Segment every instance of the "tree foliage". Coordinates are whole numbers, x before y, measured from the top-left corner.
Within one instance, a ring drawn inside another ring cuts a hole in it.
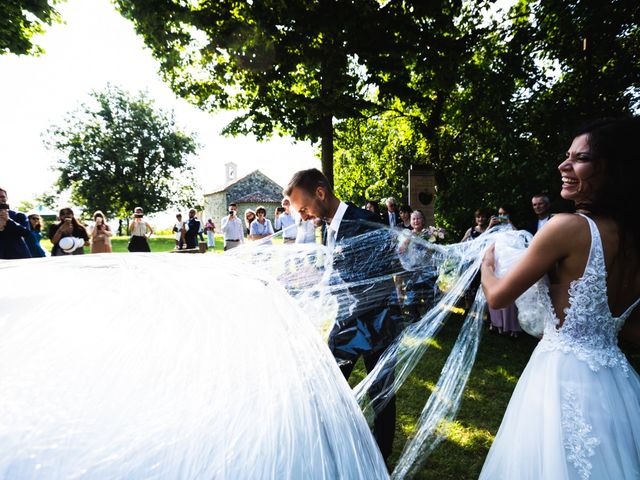
[[[373,76],[372,69],[384,66],[385,72],[399,69],[402,50],[398,48],[397,36],[402,35],[401,20],[392,8],[388,8],[376,0],[344,1],[322,0],[268,0],[252,2],[225,0],[214,2],[157,2],[150,0],[116,0],[121,12],[134,21],[136,27],[161,63],[162,72],[176,92],[206,109],[234,109],[240,113],[226,128],[227,134],[252,133],[261,139],[275,132],[290,134],[297,139],[314,141],[321,140],[323,169],[331,181],[333,174],[333,121],[359,117],[376,103],[371,79],[383,79],[382,75]],[[376,64],[366,65],[366,59],[377,59]]]
[[[558,191],[559,183],[556,167],[571,138],[571,134],[580,124],[597,117],[629,114],[640,107],[640,3],[629,0],[623,0],[610,5],[604,19],[601,4],[583,1],[532,1],[520,0],[503,13],[489,11],[489,2],[450,3],[424,2],[425,14],[416,1],[412,6],[414,27],[408,26],[403,34],[407,48],[403,60],[403,70],[395,75],[396,84],[381,84],[380,97],[388,111],[406,119],[411,126],[414,163],[426,163],[434,168],[437,178],[436,209],[456,231],[461,231],[473,222],[472,211],[481,206],[497,207],[501,204],[512,204],[521,219],[530,214],[529,199],[534,193]],[[392,125],[376,116],[377,129],[382,131],[375,140],[366,136],[361,137],[364,143],[354,147],[364,162],[376,164],[377,140],[397,138]],[[344,191],[357,190],[359,183],[345,184],[355,178],[362,185],[385,184],[384,172],[380,177],[365,183],[356,175],[341,174],[337,182]],[[403,166],[398,168],[386,181],[390,191],[398,175],[407,176]],[[412,2],[397,2],[396,9],[405,7]],[[361,165],[358,172],[366,172],[369,168]]]
[[[60,174],[57,183],[59,190],[70,189],[73,202],[89,212],[99,209],[109,215],[125,219],[135,206],[142,206],[148,212],[162,211],[173,205],[195,205],[194,182],[187,160],[196,150],[197,145],[193,137],[177,128],[172,115],[155,107],[153,102],[143,92],[134,96],[116,87],[110,86],[105,91],[91,93],[93,104],[84,104],[61,124],[50,129],[47,136],[48,145],[62,155],[57,167]]]
[[[42,53],[42,49],[33,43],[33,37],[44,32],[45,27],[60,20],[59,16],[54,7],[60,1],[52,0],[3,0],[0,4],[0,54],[14,53],[19,55],[24,54],[33,54]]]
[[[407,0],[311,1],[193,2],[137,0],[116,0],[121,12],[133,21],[161,64],[163,73],[176,92],[208,110],[236,109],[240,114],[226,129],[231,134],[252,133],[262,138],[275,132],[292,134],[296,139],[321,141],[324,172],[333,175],[332,153],[336,151],[336,190],[347,199],[360,202],[369,197],[404,196],[408,162],[433,166],[437,182],[436,205],[442,219],[460,231],[469,225],[476,207],[512,204],[525,216],[532,193],[557,191],[556,163],[570,139],[570,131],[593,117],[625,115],[640,108],[640,4],[635,0],[619,0],[607,6],[606,16],[600,3],[586,0],[516,0],[509,8],[499,9],[496,0]]]
[[[414,133],[407,119],[389,113],[368,119],[353,119],[338,124],[336,131],[335,171],[336,178],[335,190],[338,197],[350,200],[362,206],[369,200],[381,201],[391,195],[401,201],[406,200],[408,193],[408,184],[407,171],[416,160],[423,156],[424,142],[416,141]]]

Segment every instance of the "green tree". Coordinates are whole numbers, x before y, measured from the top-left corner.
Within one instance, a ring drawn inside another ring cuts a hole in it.
[[[407,119],[390,114],[384,114],[368,119],[353,119],[341,122],[336,129],[335,172],[335,191],[339,197],[361,205],[370,200],[380,201],[392,195],[401,202],[405,202],[408,194],[408,170],[423,154],[424,143],[415,140],[415,135]]]
[[[34,198],[35,205],[41,205],[50,209],[54,211],[59,207],[59,193],[53,188],[50,190],[42,193]]]
[[[352,133],[338,134],[339,155],[349,158],[361,157],[358,162],[351,162],[350,168],[358,174],[349,173],[341,168],[337,185],[343,188],[345,180],[365,192],[376,186],[386,187],[386,191],[403,199],[402,187],[410,164],[429,164],[435,171],[437,182],[436,206],[447,229],[462,230],[477,206],[512,200],[513,180],[507,175],[521,170],[509,168],[510,156],[505,157],[506,145],[518,146],[518,130],[513,127],[513,110],[521,101],[517,94],[532,84],[533,59],[526,40],[530,32],[526,14],[518,5],[506,15],[491,14],[492,2],[390,2],[389,7],[401,11],[396,16],[404,21],[402,40],[403,51],[401,68],[379,64],[377,58],[365,59],[366,65],[374,65],[371,71],[394,81],[374,80],[379,87],[378,97],[385,114],[373,113],[366,128],[367,134],[362,134],[362,122],[344,122],[338,126],[338,131],[353,129]],[[342,146],[342,139],[355,139]],[[356,165],[366,161],[369,165]]]
[[[269,0],[250,2],[223,0],[215,2],[191,2],[140,0],[115,0],[122,14],[133,20],[137,30],[160,62],[162,72],[176,93],[208,110],[231,109],[239,111],[239,115],[225,129],[230,135],[251,133],[262,139],[274,133],[287,133],[300,140],[321,141],[322,169],[329,179],[333,181],[333,125],[336,120],[361,117],[363,111],[375,106],[375,86],[368,81],[374,77],[363,59],[378,58],[375,64],[393,72],[393,65],[400,65],[402,53],[398,40],[403,34],[401,12],[376,0],[345,1],[325,0]],[[396,81],[378,74],[377,80]]]
[[[143,92],[133,96],[117,87],[109,86],[105,91],[91,93],[93,104],[83,104],[77,111],[70,113],[63,123],[50,129],[47,135],[47,144],[62,155],[57,167],[60,175],[56,183],[59,190],[70,189],[73,202],[89,212],[100,209],[107,214],[122,219],[127,218],[135,206],[142,206],[148,212],[162,211],[173,205],[195,204],[192,169],[187,163],[188,157],[196,151],[196,142],[193,137],[177,128],[172,114],[162,111]]]
[[[33,43],[33,37],[44,32],[45,27],[61,20],[54,7],[60,0],[3,0],[0,4],[0,54],[12,53],[17,54],[35,54],[42,53],[42,49]]]

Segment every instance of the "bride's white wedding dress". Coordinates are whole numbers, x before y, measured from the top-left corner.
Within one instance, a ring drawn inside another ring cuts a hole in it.
[[[617,335],[625,320],[640,301],[636,301],[619,317],[614,317],[609,310],[603,249],[597,226],[591,219],[585,217],[589,224],[592,238],[589,257],[583,276],[570,284],[570,305],[565,311],[566,316],[561,328],[547,294],[545,301],[548,312],[543,337],[533,354],[515,389],[499,430],[480,475],[480,479],[537,480],[587,479],[600,480],[640,479],[640,378],[617,346]]]

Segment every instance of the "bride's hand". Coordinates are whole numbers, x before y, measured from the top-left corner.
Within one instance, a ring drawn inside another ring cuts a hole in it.
[[[485,266],[489,268],[492,272],[494,271],[495,261],[495,244],[494,242],[487,250],[483,258],[483,266]]]

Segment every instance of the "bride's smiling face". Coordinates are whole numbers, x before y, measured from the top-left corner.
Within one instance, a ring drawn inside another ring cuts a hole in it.
[[[592,202],[597,192],[602,185],[604,177],[601,160],[596,158],[590,147],[588,134],[583,134],[574,139],[566,155],[566,159],[558,166],[562,179],[562,184],[561,195],[564,199],[573,201],[576,203],[588,203]]]

